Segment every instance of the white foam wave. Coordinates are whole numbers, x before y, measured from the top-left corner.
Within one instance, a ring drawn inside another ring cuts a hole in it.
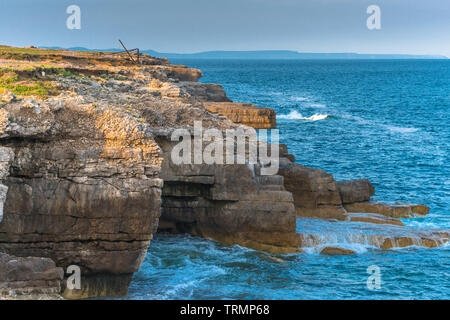
[[[365,253],[369,248],[372,249],[376,248],[376,238],[367,234],[348,232],[325,232],[327,233],[315,234],[303,234],[302,239],[302,249],[309,253],[320,253],[324,247],[336,247],[346,249],[350,249],[358,253]]]
[[[332,242],[328,242],[324,241],[324,242],[319,244],[315,246],[306,246],[301,248],[305,253],[312,254],[319,254],[324,248],[329,247],[335,247],[345,249],[353,250],[355,253],[360,254],[367,252],[370,249],[376,249],[376,247],[370,244],[353,242],[354,243],[348,242],[337,242],[339,243]]]
[[[291,97],[291,100],[294,101],[302,102],[310,100],[306,97]]]
[[[289,113],[290,114],[284,115],[277,115],[278,119],[300,120],[313,121],[323,120],[329,117],[329,115],[327,114],[315,114],[309,117],[305,117],[300,113],[295,110],[294,110]]]
[[[387,125],[386,128],[392,132],[399,133],[411,133],[415,132],[419,130],[418,128],[414,128],[400,127]]]
[[[314,121],[323,120],[329,117],[329,115],[325,114],[314,114],[314,115],[310,117],[307,117],[303,120],[307,120]]]
[[[407,226],[415,227],[416,228],[423,229],[427,228],[428,229],[435,229],[450,228],[450,223],[447,221],[439,221],[438,223],[413,220],[409,219],[410,220],[404,220],[404,224]]]
[[[344,113],[340,114],[340,117],[347,119],[353,120],[360,124],[365,125],[378,126],[393,133],[407,134],[416,132],[420,130],[419,128],[409,127],[401,127],[390,125],[380,123],[376,121],[368,120],[361,117],[352,115],[344,112]]]
[[[310,106],[308,107],[317,108],[326,108],[326,105],[319,103],[310,103],[306,105]]]

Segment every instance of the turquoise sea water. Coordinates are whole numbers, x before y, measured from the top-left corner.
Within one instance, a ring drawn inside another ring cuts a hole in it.
[[[221,83],[228,95],[234,102],[248,102],[261,106],[273,108],[277,113],[281,142],[286,143],[298,163],[327,170],[338,179],[369,178],[376,188],[375,200],[423,203],[431,207],[431,212],[427,217],[403,220],[408,227],[420,229],[450,227],[450,60],[285,61],[191,60],[178,60],[171,62],[201,69],[205,75],[201,82]],[[351,230],[342,225],[299,219],[297,228],[300,232],[308,229],[357,250],[358,254],[351,256],[321,256],[313,250],[306,253],[287,255],[271,255],[236,246],[226,247],[216,242],[184,235],[157,235],[153,241],[146,259],[140,271],[135,274],[127,299],[450,299],[450,246],[434,249],[411,248],[388,251],[374,249],[355,238],[364,226],[353,222]],[[367,266],[376,265],[381,269],[382,288],[373,292],[367,288]]]

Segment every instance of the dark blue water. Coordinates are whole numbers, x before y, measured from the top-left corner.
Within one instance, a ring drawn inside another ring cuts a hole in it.
[[[281,139],[295,156],[298,163],[327,170],[338,179],[369,178],[376,188],[375,200],[423,203],[431,207],[431,212],[427,217],[403,220],[411,228],[450,228],[450,61],[441,60],[345,61],[258,61],[180,60],[173,62],[201,69],[205,75],[202,81],[222,84],[231,99],[236,102],[250,102],[258,106],[273,108],[277,113]],[[450,248],[426,249],[415,248],[387,251],[364,248],[357,255],[341,257],[324,257],[313,252],[300,254],[275,256],[238,247],[225,247],[213,241],[186,236],[157,236],[152,243],[146,261],[130,287],[128,299],[450,299]],[[380,291],[368,291],[366,268],[375,264],[381,268],[382,284]]]

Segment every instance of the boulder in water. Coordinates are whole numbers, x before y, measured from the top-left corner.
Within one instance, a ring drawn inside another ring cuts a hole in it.
[[[357,253],[353,250],[344,248],[329,246],[327,246],[320,251],[320,254],[329,255],[351,255]]]
[[[370,183],[368,179],[361,179],[357,180],[340,181],[337,184],[342,201],[343,204],[349,203],[369,201],[370,197],[374,195],[375,190],[371,183]]]

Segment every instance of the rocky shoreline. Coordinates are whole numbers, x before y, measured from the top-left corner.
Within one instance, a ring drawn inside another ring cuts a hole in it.
[[[297,230],[297,216],[331,221],[358,222],[404,228],[400,218],[427,214],[429,209],[422,205],[376,203],[371,201],[374,189],[368,180],[338,182],[327,172],[297,164],[285,145],[279,145],[280,157],[278,175],[262,176],[260,165],[236,164],[209,164],[175,165],[170,156],[175,144],[169,137],[173,130],[180,128],[192,129],[195,121],[202,121],[204,128],[216,128],[223,131],[243,125],[259,129],[276,128],[276,115],[273,110],[230,101],[220,85],[200,83],[201,71],[171,64],[166,60],[144,55],[139,66],[121,56],[108,53],[16,48],[0,46],[0,207],[0,253],[0,298],[80,298],[125,295],[134,272],[138,271],[147,252],[154,234],[158,232],[187,233],[217,240],[229,245],[235,244],[277,254],[301,252],[303,247],[318,241],[313,235]],[[448,241],[450,232],[431,230],[406,235],[387,234],[371,239],[376,247],[386,249],[416,245],[435,248]],[[82,289],[71,290],[66,287],[64,273],[70,265],[80,266],[82,276]],[[328,247],[322,249],[322,254],[353,254],[348,249]]]

